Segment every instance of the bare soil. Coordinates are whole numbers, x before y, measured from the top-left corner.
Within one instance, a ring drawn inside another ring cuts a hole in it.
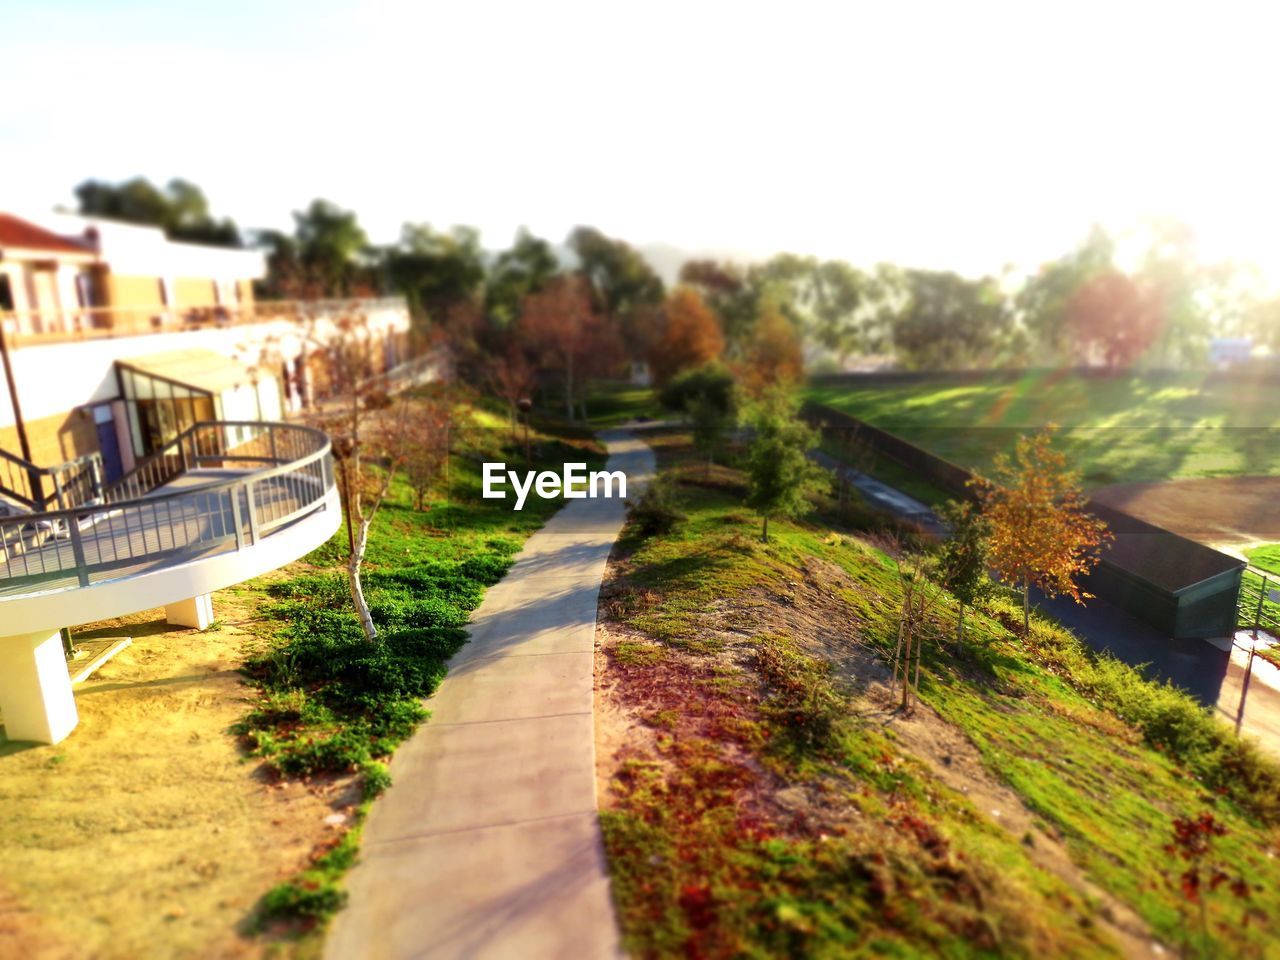
[[[984,766],[980,753],[966,735],[922,703],[903,715],[889,689],[890,671],[878,652],[862,641],[838,592],[863,589],[840,568],[814,560],[809,562],[803,581],[788,584],[785,596],[763,589],[731,601],[723,601],[706,616],[707,631],[726,640],[722,661],[743,663],[750,657],[750,636],[777,632],[794,638],[816,655],[831,661],[853,691],[855,707],[863,717],[882,726],[910,754],[926,764],[942,783],[966,796],[980,813],[1023,843],[1031,860],[1099,904],[1097,919],[1127,956],[1146,958],[1165,954],[1143,920],[1130,908],[1094,883],[1075,865],[1062,841],[1042,828],[1040,820],[1006,784]],[[612,655],[620,642],[642,640],[635,632],[610,617],[610,583],[625,576],[626,560],[612,557],[602,593],[597,636],[595,716],[597,752],[597,786],[602,806],[609,807],[609,781],[628,758],[656,759],[660,754],[652,746],[660,736],[677,735],[689,724],[704,725],[705,718],[674,717],[667,728],[653,722],[655,702],[660,705],[677,681],[658,661],[651,682],[637,685],[632,670],[620,671]],[[778,792],[772,777],[758,775],[753,778],[756,794],[748,802],[763,808],[782,809],[811,823],[840,818],[841,811],[823,809],[825,796],[792,796],[793,790]]]
[[[1205,544],[1242,549],[1262,543],[1280,542],[1280,477],[1255,476],[1187,479],[1155,483],[1122,484],[1101,488],[1091,494],[1099,502],[1128,512],[1141,519]]]
[[[204,633],[165,625],[161,609],[75,630],[76,637],[130,635],[134,642],[75,690],[81,724],[66,741],[53,747],[32,747],[0,741],[0,957],[32,958],[257,957],[272,950],[269,940],[247,937],[246,924],[260,895],[304,866],[313,850],[335,837],[357,797],[351,778],[309,783],[276,782],[242,753],[229,729],[245,712],[253,691],[244,685],[237,670],[253,640],[253,595],[226,590],[213,598],[218,625]]]

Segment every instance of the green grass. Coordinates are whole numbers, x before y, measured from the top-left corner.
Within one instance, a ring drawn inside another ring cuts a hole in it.
[[[997,452],[1009,450],[1018,434],[1054,421],[1062,428],[1063,446],[1082,469],[1087,486],[1178,478],[1273,474],[1280,470],[1280,407],[1271,393],[1255,384],[1191,373],[1082,377],[1068,372],[1036,371],[1015,380],[968,381],[943,374],[923,382],[861,381],[853,384],[813,386],[806,396],[889,430],[967,469],[985,469]]]
[[[1245,556],[1253,566],[1273,574],[1280,578],[1280,544],[1269,544],[1246,551]]]
[[[702,738],[672,736],[663,765],[627,771],[618,784],[619,805],[606,821],[608,848],[628,941],[642,955],[666,956],[703,949],[712,929],[720,929],[713,946],[738,955],[804,954],[973,955],[985,953],[980,935],[946,910],[974,908],[954,891],[939,912],[930,912],[928,871],[912,873],[915,854],[885,861],[919,913],[887,918],[859,866],[861,849],[850,834],[818,852],[803,832],[758,843],[732,814],[742,799],[726,758],[750,749],[784,784],[827,783],[832,803],[852,803],[890,851],[913,849],[884,808],[888,797],[909,799],[912,822],[945,838],[966,860],[996,864],[995,876],[972,881],[985,893],[979,915],[999,930],[1019,930],[985,952],[991,955],[1092,955],[1100,948],[1074,940],[1086,912],[1031,863],[986,816],[939,786],[924,767],[853,715],[837,720],[830,734],[822,667],[797,664],[795,684],[771,682],[762,666],[744,680],[736,723],[721,722]],[[1097,658],[1064,628],[1037,618],[1030,637],[1020,637],[1020,610],[1005,596],[968,617],[966,644],[954,644],[954,608],[942,606],[931,619],[921,698],[976,745],[988,770],[1016,792],[1095,883],[1132,907],[1169,946],[1180,945],[1189,926],[1172,878],[1182,869],[1166,851],[1174,818],[1212,810],[1229,832],[1216,843],[1222,862],[1252,883],[1251,906],[1272,916],[1280,886],[1276,826],[1280,821],[1280,771],[1186,695],[1110,658]],[[850,583],[838,593],[844,619],[870,647],[891,652],[902,589],[891,563],[872,546],[813,523],[776,523],[769,546],[759,543],[757,519],[741,507],[741,489],[732,471],[720,470],[706,483],[690,472],[678,487],[678,506],[687,519],[666,535],[628,539],[627,596],[616,602],[615,614],[670,652],[623,669],[655,671],[652,684],[665,689],[674,659],[686,664],[686,675],[727,655],[725,634],[708,630],[707,610],[726,603],[743,603],[745,624],[765,620],[770,604],[785,607],[814,560],[842,568]],[[1239,922],[1245,908],[1224,890],[1209,897],[1210,941],[1192,944],[1191,956],[1262,956],[1272,947],[1266,927]],[[809,637],[756,630],[750,641],[784,664]],[[712,910],[715,922],[700,927],[698,910]],[[782,915],[800,920],[781,938]],[[1018,928],[1029,916],[1043,919],[1044,927]],[[688,891],[711,885],[690,907]],[[902,774],[896,785],[885,781],[886,768]]]
[[[640,418],[661,419],[666,415],[658,403],[655,392],[651,388],[635,386],[624,382],[595,380],[591,382],[588,388],[586,401],[588,414],[592,425],[597,428],[608,428]]]
[[[259,905],[260,920],[323,921],[344,903],[340,878],[353,861],[367,804],[391,783],[383,761],[428,717],[420,702],[444,679],[447,659],[465,642],[465,623],[487,587],[501,579],[524,540],[560,507],[560,501],[531,497],[522,512],[513,512],[505,501],[481,499],[480,462],[487,459],[521,460],[524,455],[490,414],[476,410],[472,430],[460,430],[446,482],[442,479],[426,511],[415,510],[413,494],[399,476],[371,531],[363,581],[380,639],[374,646],[366,641],[352,607],[344,570],[345,528],[294,568],[287,579],[249,585],[259,593],[261,649],[246,661],[245,673],[260,695],[237,729],[249,751],[278,776],[300,778],[359,772],[365,797],[351,829],[298,876],[270,891]],[[561,437],[542,430],[534,432],[535,467],[557,467],[566,460],[602,463],[600,451],[578,430],[564,430]]]

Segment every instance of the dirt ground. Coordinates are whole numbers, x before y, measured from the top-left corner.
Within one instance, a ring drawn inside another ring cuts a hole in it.
[[[0,956],[25,958],[254,957],[267,953],[270,944],[244,936],[243,927],[260,895],[304,865],[311,851],[338,831],[357,797],[349,778],[319,784],[273,783],[253,760],[245,760],[228,728],[244,714],[250,691],[236,670],[251,643],[252,596],[232,590],[214,595],[216,627],[204,633],[167,626],[160,609],[74,630],[76,639],[129,634],[134,642],[75,690],[81,724],[63,744],[36,748],[0,741]]]
[[[1157,483],[1122,484],[1099,489],[1091,495],[1103,504],[1124,510],[1144,520],[1206,544],[1239,550],[1263,543],[1280,542],[1280,477],[1224,477],[1179,480]]]
[[[827,659],[853,686],[856,708],[862,716],[884,728],[906,751],[924,763],[944,784],[969,798],[979,812],[1025,844],[1032,861],[1101,905],[1097,919],[1129,958],[1159,957],[1163,952],[1145,923],[1132,909],[1095,884],[1073,862],[1062,840],[1041,828],[1039,819],[1017,794],[986,768],[979,752],[967,736],[922,703],[905,717],[897,708],[888,686],[889,672],[879,655],[857,637],[837,595],[851,584],[846,573],[833,566],[815,561],[809,563],[804,581],[791,583],[786,598],[775,597],[763,589],[733,602],[723,601],[707,615],[707,629],[726,641],[725,662],[746,662],[743,646],[755,634],[777,632],[796,638],[814,654]],[[610,583],[625,575],[625,564],[612,557],[601,604],[597,632],[595,710],[598,794],[603,808],[610,806],[611,780],[628,758],[656,759],[653,743],[663,733],[645,720],[649,705],[644,689],[629,685],[611,666],[608,652],[622,641],[640,639],[639,635],[609,618]],[[795,798],[779,795],[752,799],[763,806],[789,806]],[[813,820],[839,813],[811,807],[804,812]]]

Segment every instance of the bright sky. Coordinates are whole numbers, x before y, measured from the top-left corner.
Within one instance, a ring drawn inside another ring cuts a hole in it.
[[[288,226],[291,211],[322,195],[356,211],[375,241],[392,241],[405,220],[478,225],[489,247],[506,246],[519,223],[557,241],[577,222],[632,240],[764,255],[784,248],[868,264],[879,260],[976,272],[1037,263],[1073,247],[1094,220],[1123,229],[1149,213],[1181,217],[1195,228],[1204,256],[1249,258],[1280,280],[1280,223],[1277,22],[1264,3],[983,3],[629,2],[238,2],[0,0],[0,207],[27,209],[71,202],[71,188],[83,178],[185,177],[204,187],[217,212],[245,226]]]

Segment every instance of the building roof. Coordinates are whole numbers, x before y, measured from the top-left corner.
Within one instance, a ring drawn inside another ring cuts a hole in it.
[[[89,246],[52,232],[8,213],[0,212],[0,250],[17,250],[62,255],[92,256],[94,252]]]
[[[1139,578],[1174,595],[1227,572],[1242,570],[1245,565],[1244,561],[1090,499],[1087,510],[1104,521],[1116,539],[1102,551],[1102,557]]]
[[[255,372],[246,364],[207,348],[188,348],[119,360],[122,365],[140,372],[176,382],[203,392],[219,394],[225,390],[251,385],[255,379]],[[272,379],[271,371],[256,371],[256,380]]]

